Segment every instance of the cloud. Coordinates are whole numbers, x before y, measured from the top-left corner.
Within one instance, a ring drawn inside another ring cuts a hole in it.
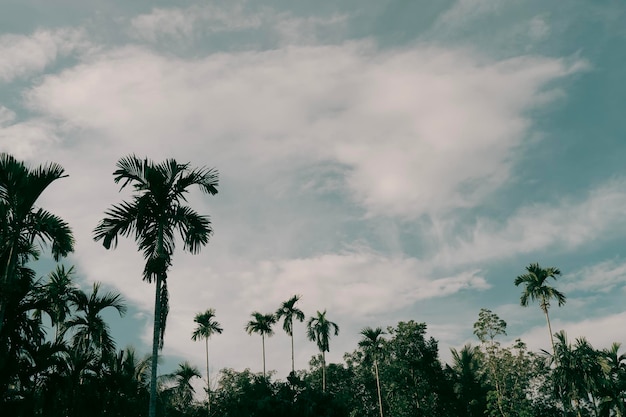
[[[561,287],[563,291],[579,291],[608,293],[625,287],[626,281],[626,262],[614,259],[587,266],[571,275],[568,279]]]
[[[502,259],[518,254],[533,253],[549,248],[560,248],[561,251],[574,249],[584,244],[589,244],[601,238],[609,239],[624,230],[626,226],[621,208],[626,204],[625,179],[617,179],[601,185],[589,192],[585,199],[577,201],[567,198],[551,204],[536,204],[522,207],[502,223],[487,219],[479,219],[467,239],[459,239],[442,250],[438,256],[438,262],[449,265],[464,265]]]
[[[81,30],[64,28],[55,30],[39,30],[30,35],[3,34],[0,38],[0,81],[9,82],[16,78],[27,76],[41,72],[59,57],[68,55],[75,51],[88,47]]]
[[[577,322],[560,320],[552,320],[552,328],[555,333],[563,329],[566,333],[570,342],[574,344],[575,338],[584,337],[592,344],[595,349],[600,349],[609,348],[613,342],[618,342],[626,340],[626,331],[623,324],[626,319],[626,312],[582,320]],[[548,334],[547,325],[532,328],[520,336],[530,349],[537,352],[541,349],[551,352],[549,335]]]
[[[198,154],[210,147],[212,159],[239,170],[247,182],[254,178],[267,184],[276,183],[275,173],[287,180],[302,168],[329,163],[342,167],[348,195],[370,215],[398,216],[409,219],[457,208],[471,207],[505,183],[514,160],[514,153],[524,142],[532,125],[527,111],[544,104],[551,96],[545,85],[578,70],[576,64],[554,59],[527,56],[496,62],[466,50],[449,50],[421,45],[408,49],[382,52],[368,42],[330,46],[288,47],[273,51],[212,54],[194,61],[165,57],[136,46],[109,50],[57,75],[48,76],[27,95],[31,108],[63,121],[64,125],[95,132],[115,149],[132,143],[134,148],[158,149],[158,155],[176,154],[180,149],[171,138],[185,137],[189,153]]]
[[[132,34],[137,37],[154,43],[163,38],[188,39],[193,38],[197,31],[208,33],[258,28],[263,20],[262,14],[257,14],[244,11],[244,4],[236,1],[222,7],[207,5],[200,6],[196,5],[184,9],[180,8],[155,8],[149,13],[140,15],[131,19]]]

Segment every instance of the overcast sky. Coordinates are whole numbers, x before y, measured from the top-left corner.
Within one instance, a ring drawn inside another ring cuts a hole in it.
[[[212,368],[261,369],[261,338],[243,331],[252,311],[272,312],[293,294],[302,294],[301,308],[309,316],[322,309],[341,331],[331,342],[330,361],[341,361],[343,353],[355,349],[360,328],[394,325],[399,321],[427,322],[429,334],[439,340],[442,358],[450,358],[449,349],[473,340],[472,327],[482,307],[491,309],[508,322],[508,341],[520,336],[534,350],[549,348],[548,332],[539,306],[519,307],[520,292],[512,283],[531,261],[560,268],[563,274],[555,284],[569,297],[565,307],[552,306],[553,330],[565,329],[571,339],[584,335],[598,348],[626,340],[624,300],[626,289],[626,117],[626,6],[622,1],[470,0],[354,0],[302,2],[282,0],[234,1],[0,0],[0,149],[34,166],[51,160],[64,166],[69,177],[52,184],[39,203],[71,223],[78,244],[66,263],[75,265],[85,290],[96,280],[122,293],[132,309],[124,319],[109,317],[119,348],[131,343],[146,353],[150,350],[154,287],[140,280],[144,261],[133,240],[122,239],[117,250],[108,251],[92,240],[92,231],[107,208],[129,196],[112,182],[117,159],[132,153],[158,161],[167,158],[220,170],[219,194],[210,197],[195,191],[189,203],[212,218],[215,232],[209,244],[195,257],[177,250],[168,280],[171,298],[165,345],[166,369],[184,357],[203,369],[204,345],[190,341],[194,314],[214,307],[225,332],[211,339]],[[267,343],[267,366],[283,379],[290,369],[289,338],[279,327]],[[304,339],[305,326],[295,325],[296,367],[304,369],[317,347]],[[53,267],[44,261],[40,274]]]

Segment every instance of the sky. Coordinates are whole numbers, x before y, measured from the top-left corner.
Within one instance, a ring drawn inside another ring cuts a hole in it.
[[[162,368],[165,372],[184,359],[204,370],[204,344],[191,341],[195,314],[212,307],[225,332],[210,340],[211,367],[262,370],[260,337],[243,331],[252,311],[271,313],[295,293],[303,296],[299,305],[308,317],[323,309],[341,330],[330,342],[329,362],[340,362],[344,353],[355,349],[362,327],[388,327],[409,319],[428,324],[428,335],[438,339],[442,360],[450,360],[450,349],[477,342],[471,330],[481,308],[491,309],[509,324],[503,344],[520,337],[534,350],[549,349],[549,335],[539,305],[519,306],[521,290],[512,283],[531,262],[560,268],[562,275],[553,284],[568,296],[566,305],[550,307],[553,331],[565,330],[571,340],[584,335],[597,349],[626,340],[626,257],[626,170],[626,71],[626,4],[620,0],[444,0],[240,1],[0,0],[0,152],[7,152],[33,166],[53,161],[62,165],[69,176],[52,184],[38,203],[70,223],[76,238],[76,250],[64,263],[76,266],[78,283],[86,290],[96,281],[122,294],[130,308],[125,318],[107,315],[119,348],[131,343],[144,352],[150,352],[154,287],[140,280],[144,261],[132,239],[121,239],[117,249],[108,251],[92,240],[92,231],[108,207],[130,197],[112,181],[117,160],[132,153],[159,162],[167,158],[219,170],[219,194],[210,197],[194,189],[188,202],[200,213],[210,215],[215,234],[198,255],[185,254],[179,244],[169,273],[170,305]],[[266,340],[267,366],[283,379],[290,370],[290,340],[278,325],[274,336]],[[295,323],[296,368],[304,370],[317,347],[305,338],[305,324]],[[42,276],[54,267],[46,258],[37,265]]]

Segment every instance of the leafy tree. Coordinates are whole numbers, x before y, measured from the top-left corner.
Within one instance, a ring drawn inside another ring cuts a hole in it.
[[[449,370],[452,374],[453,389],[460,405],[460,410],[465,416],[472,417],[485,416],[487,405],[487,396],[488,388],[486,380],[486,373],[484,369],[483,356],[478,346],[473,346],[466,344],[461,350],[451,349],[453,363]]]
[[[72,300],[76,298],[76,293],[78,290],[72,279],[74,272],[73,266],[66,270],[64,265],[57,265],[56,269],[48,275],[48,281],[43,285],[42,292],[42,296],[47,300],[48,310],[50,317],[51,323],[55,328],[55,339],[59,338],[63,324],[71,312],[71,306]]]
[[[599,406],[599,412],[601,416],[609,416],[612,410],[616,416],[621,417],[625,415],[626,408],[625,404],[626,400],[626,354],[620,354],[621,343],[613,343],[610,348],[604,349],[601,353],[602,357],[601,364],[603,365],[604,377],[601,385],[600,394],[601,398]]]
[[[129,236],[133,234],[139,248],[143,253],[146,263],[143,275],[144,280],[156,283],[149,411],[149,417],[155,417],[156,409],[156,383],[158,350],[162,348],[168,308],[167,276],[175,246],[175,231],[178,231],[184,243],[184,249],[196,254],[207,243],[212,232],[211,224],[208,216],[201,216],[186,204],[186,195],[190,186],[198,185],[203,192],[213,195],[217,194],[218,176],[217,171],[203,167],[198,169],[190,169],[189,164],[181,164],[171,158],[159,164],[147,159],[142,160],[133,155],[120,159],[117,163],[117,170],[113,173],[115,183],[122,183],[121,189],[132,183],[134,195],[131,201],[115,205],[105,213],[106,217],[100,221],[94,231],[94,240],[103,242],[104,248],[116,247],[118,236]]]
[[[38,257],[39,252],[34,245],[35,241],[50,242],[53,258],[58,260],[74,250],[74,239],[68,224],[59,217],[41,208],[36,208],[36,202],[49,185],[56,180],[65,177],[64,170],[60,165],[53,163],[30,169],[24,163],[5,153],[0,153],[0,336],[5,324],[5,316],[14,295],[13,285],[19,276],[18,271],[29,259]]]
[[[195,316],[194,321],[198,325],[192,335],[192,340],[196,341],[201,338],[205,339],[206,364],[207,380],[207,393],[208,397],[207,404],[207,412],[210,416],[211,402],[211,390],[210,381],[209,360],[208,339],[214,334],[220,334],[224,331],[218,321],[214,321],[215,313],[215,309],[209,309],[203,313],[199,313]]]
[[[263,377],[266,378],[265,350],[265,336],[271,337],[274,333],[272,327],[277,321],[276,316],[272,314],[262,314],[256,311],[252,313],[253,320],[248,322],[245,328],[246,332],[250,335],[254,333],[260,334],[262,338],[263,366]]]
[[[74,306],[76,311],[74,316],[69,319],[64,325],[64,330],[70,330],[73,332],[72,341],[75,348],[87,351],[92,350],[102,357],[106,356],[113,353],[115,349],[115,344],[113,339],[110,334],[109,326],[105,321],[101,314],[106,308],[114,308],[122,317],[125,313],[127,308],[120,294],[112,292],[108,292],[103,295],[99,295],[100,287],[100,283],[94,283],[92,291],[90,295],[80,290],[72,292],[71,301]]]
[[[453,415],[454,394],[450,385],[447,380],[438,357],[438,343],[433,337],[426,338],[426,324],[412,321],[399,322],[396,327],[388,327],[386,332],[390,335],[385,344],[384,361],[381,365],[381,382],[385,387],[388,408],[387,414],[395,417],[422,416],[446,416]]]
[[[310,318],[307,323],[307,336],[310,341],[315,341],[322,356],[322,391],[326,392],[326,367],[325,352],[329,352],[329,342],[332,332],[336,337],[339,333],[339,328],[337,324],[328,320],[326,317],[326,309],[322,313],[317,310],[317,316]]]
[[[377,393],[380,416],[384,417],[383,412],[381,389],[378,367],[378,359],[383,347],[382,345],[383,341],[382,335],[385,333],[380,326],[373,330],[370,326],[365,328],[360,331],[362,338],[359,342],[359,346],[365,351],[366,356],[372,358],[374,367],[377,389]]]
[[[172,415],[173,411],[183,415],[192,408],[193,397],[196,392],[191,383],[192,379],[201,377],[199,370],[187,362],[179,363],[177,370],[172,373],[161,376],[161,383],[167,385],[162,390],[161,395],[165,401],[166,415]]]
[[[553,353],[555,353],[555,348],[553,335],[549,318],[548,310],[550,306],[550,301],[554,299],[558,301],[558,306],[564,305],[566,301],[566,296],[555,288],[546,284],[549,278],[556,280],[561,274],[560,269],[553,267],[541,268],[538,263],[533,263],[526,267],[527,273],[517,277],[514,282],[516,286],[524,283],[524,288],[520,300],[520,304],[524,307],[528,306],[529,301],[539,301],[541,310],[543,311],[547,321]]]
[[[278,321],[283,317],[283,329],[291,338],[291,351],[292,373],[295,373],[294,352],[293,320],[295,319],[303,323],[305,316],[303,312],[294,305],[300,300],[301,295],[295,295],[288,300],[282,303],[280,307],[275,314]]]
[[[500,335],[507,335],[506,331],[507,323],[499,317],[499,316],[488,309],[481,308],[477,322],[474,323],[474,333],[483,344],[488,341],[492,346],[496,337]]]

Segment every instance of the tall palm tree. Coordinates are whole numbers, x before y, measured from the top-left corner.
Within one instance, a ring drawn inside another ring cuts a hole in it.
[[[380,416],[384,417],[383,412],[380,381],[378,366],[378,359],[383,347],[383,340],[382,335],[385,333],[380,326],[373,330],[371,327],[363,328],[360,333],[363,338],[359,341],[359,345],[364,351],[367,357],[371,358],[373,360],[377,389]]]
[[[529,301],[539,301],[541,309],[544,313],[547,321],[553,353],[555,353],[555,346],[548,311],[550,305],[550,301],[554,299],[558,301],[558,306],[564,305],[566,301],[566,296],[555,288],[546,284],[549,278],[556,280],[561,273],[559,269],[554,267],[541,268],[538,263],[533,263],[526,267],[527,273],[517,277],[514,282],[516,286],[524,283],[525,287],[520,298],[520,304],[524,307],[528,306]]]
[[[336,337],[339,333],[339,328],[337,324],[328,320],[326,317],[326,310],[322,312],[317,311],[317,316],[310,318],[307,323],[307,335],[310,341],[315,341],[322,355],[322,386],[324,393],[326,388],[326,369],[325,352],[329,352],[329,342],[332,332]]]
[[[30,169],[24,163],[5,153],[0,153],[0,338],[4,327],[7,309],[12,301],[16,279],[20,276],[19,268],[24,266],[29,259],[37,258],[40,252],[34,244],[38,241],[51,244],[51,251],[55,261],[67,255],[74,250],[74,239],[69,225],[59,217],[35,205],[37,200],[50,184],[56,180],[65,177],[64,170],[59,164],[51,163]]]
[[[272,326],[277,320],[275,315],[271,314],[262,314],[256,311],[251,314],[253,319],[248,322],[245,328],[246,332],[250,335],[253,333],[261,334],[262,338],[263,360],[263,377],[266,377],[265,348],[265,336],[271,337],[274,333]]]
[[[72,337],[73,347],[86,351],[93,350],[101,356],[99,357],[104,357],[115,352],[115,343],[110,334],[109,326],[104,319],[101,314],[106,308],[114,308],[122,317],[127,310],[126,304],[119,293],[110,292],[100,295],[100,283],[94,283],[92,291],[90,295],[80,290],[74,292],[71,299],[76,311],[75,316],[69,319],[64,326],[66,330],[72,330],[74,333]]]
[[[175,244],[175,232],[178,231],[184,243],[184,249],[195,254],[207,243],[212,232],[211,222],[208,216],[200,215],[186,204],[186,195],[190,186],[198,185],[203,192],[213,195],[217,194],[218,176],[217,170],[204,168],[190,169],[189,164],[182,164],[170,159],[158,164],[150,160],[131,155],[117,161],[117,170],[113,173],[115,183],[121,183],[121,189],[132,183],[134,194],[131,201],[115,205],[105,213],[106,217],[100,221],[94,231],[94,241],[102,240],[104,248],[116,247],[118,236],[129,236],[133,235],[146,260],[143,279],[150,283],[154,280],[156,284],[155,297],[149,412],[149,417],[156,417],[156,394],[158,351],[162,348],[168,309],[167,272],[171,265]]]
[[[277,310],[276,315],[277,320],[283,319],[283,329],[291,338],[291,348],[292,370],[292,374],[295,373],[294,350],[293,321],[295,319],[303,323],[305,317],[304,313],[294,305],[299,301],[301,297],[300,295],[295,295],[288,300],[282,303],[280,308]]]
[[[207,412],[210,416],[211,400],[210,373],[209,368],[209,361],[208,340],[214,333],[221,334],[223,330],[218,322],[214,320],[215,314],[215,310],[211,308],[203,313],[199,313],[194,317],[194,322],[198,324],[192,335],[192,340],[196,341],[201,338],[205,339],[206,364],[207,380],[207,393],[208,397],[207,406]]]

